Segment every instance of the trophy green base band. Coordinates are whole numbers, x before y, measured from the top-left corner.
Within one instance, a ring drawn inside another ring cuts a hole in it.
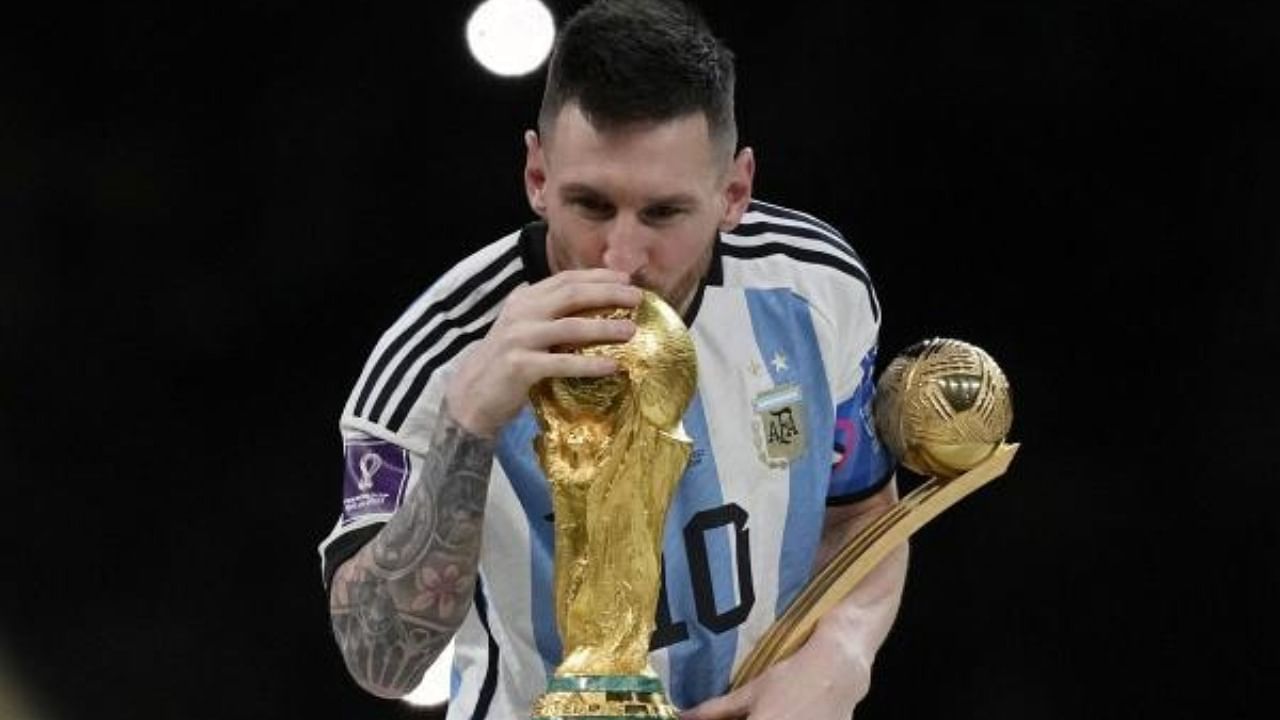
[[[534,720],[556,720],[572,718],[576,720],[603,720],[607,718],[634,718],[673,719],[678,717],[677,711],[666,698],[661,683],[657,678],[644,676],[602,675],[598,676],[556,676],[551,679],[546,693],[534,703],[532,716]]]

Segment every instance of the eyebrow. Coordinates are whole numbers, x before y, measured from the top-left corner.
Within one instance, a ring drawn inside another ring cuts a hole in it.
[[[605,193],[588,184],[577,182],[573,182],[560,187],[561,196],[585,196],[606,197]],[[646,206],[665,205],[672,205],[683,206],[695,204],[696,200],[692,195],[685,193],[672,193],[674,194],[660,196],[646,201]]]
[[[579,183],[575,182],[566,184],[560,188],[560,193],[565,196],[572,195],[602,195],[602,193],[591,186],[583,183]]]

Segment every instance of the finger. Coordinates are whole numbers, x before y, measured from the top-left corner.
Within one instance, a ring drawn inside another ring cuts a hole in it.
[[[516,331],[515,344],[526,349],[548,349],[560,346],[581,346],[602,343],[624,342],[632,337],[636,330],[634,322],[627,319],[608,319],[573,317],[569,317],[548,321],[526,324]]]
[[[680,712],[680,720],[734,720],[748,716],[753,694],[750,685],[733,692],[707,701],[693,708]]]
[[[504,326],[523,321],[560,318],[587,310],[620,307],[636,307],[643,297],[643,291],[633,286],[609,282],[563,284],[555,286],[530,286],[522,288],[510,296],[504,304],[499,324]]]
[[[627,284],[598,282],[600,283],[571,283],[560,286],[545,296],[545,304],[546,317],[561,317],[585,310],[616,307],[636,307],[643,298],[643,290]]]
[[[603,356],[593,356],[564,353],[526,352],[519,355],[515,362],[530,386],[548,377],[601,377],[611,375],[617,372],[620,367],[614,359]]]
[[[537,285],[545,285],[549,287],[555,287],[566,284],[583,283],[601,283],[630,284],[630,277],[627,273],[603,268],[567,270],[556,273],[545,279]]]

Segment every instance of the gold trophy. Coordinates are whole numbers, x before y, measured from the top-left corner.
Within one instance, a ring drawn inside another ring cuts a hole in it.
[[[638,329],[629,342],[576,348],[576,352],[614,357],[621,368],[617,374],[601,378],[554,378],[536,384],[529,394],[541,431],[533,444],[552,489],[555,539],[554,582],[556,618],[565,653],[544,694],[535,701],[531,715],[538,720],[566,718],[677,718],[648,659],[660,583],[661,548],[666,512],[693,446],[680,422],[696,388],[696,359],[693,341],[676,311],[647,290],[636,310],[617,309],[598,312],[596,316],[633,319]]]
[[[821,617],[851,591],[890,552],[937,515],[983,485],[1005,473],[1019,445],[1004,442],[1013,420],[1009,386],[1003,372],[987,353],[970,344],[950,339],[931,339],[908,348],[887,367],[878,382],[874,414],[879,434],[895,457],[910,470],[930,478],[848,542],[825,567],[821,568],[735,671],[730,688],[737,689],[802,646]]]

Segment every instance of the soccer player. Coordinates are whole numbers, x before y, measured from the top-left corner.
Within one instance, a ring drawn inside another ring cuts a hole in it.
[[[350,673],[367,691],[391,698],[408,693],[451,638],[457,637],[449,718],[524,718],[561,657],[552,604],[553,527],[549,489],[531,447],[537,427],[528,404],[528,388],[547,376],[603,376],[617,370],[610,359],[553,352],[554,346],[627,340],[635,330],[631,321],[573,317],[584,309],[636,305],[647,287],[680,311],[691,330],[699,360],[697,393],[682,423],[695,446],[668,513],[663,549],[663,580],[650,656],[673,702],[690,718],[847,718],[868,690],[872,661],[897,612],[908,558],[903,547],[822,620],[807,645],[748,685],[726,696],[731,672],[812,575],[839,546],[896,499],[890,459],[874,435],[869,413],[880,310],[862,262],[835,229],[809,215],[753,199],[754,151],[738,147],[733,107],[733,57],[692,10],[675,2],[600,0],[579,11],[563,28],[550,61],[537,131],[526,131],[525,187],[537,220],[474,253],[436,281],[378,341],[340,418],[346,462],[342,513],[321,551],[334,632]]]

